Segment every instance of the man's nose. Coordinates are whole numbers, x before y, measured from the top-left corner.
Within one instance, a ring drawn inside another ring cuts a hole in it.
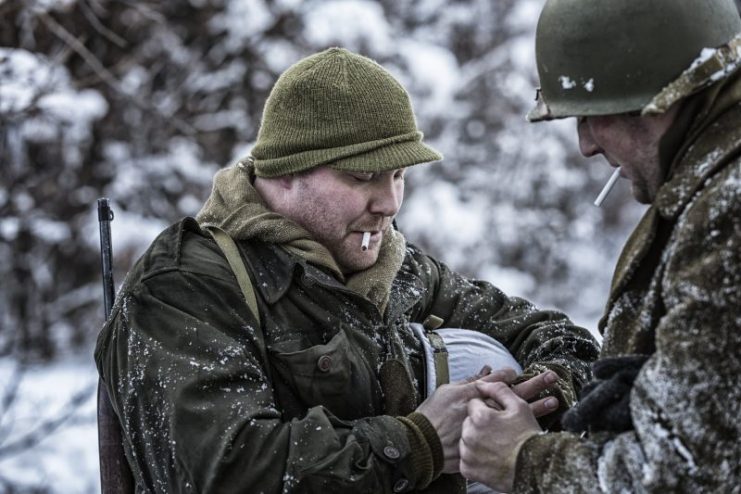
[[[593,138],[591,129],[586,117],[582,117],[577,119],[577,128],[580,152],[586,157],[590,157],[600,153],[602,151],[600,147]]]
[[[387,180],[381,180],[375,185],[370,205],[370,213],[391,217],[397,214],[403,200],[403,185],[396,182],[392,176]]]

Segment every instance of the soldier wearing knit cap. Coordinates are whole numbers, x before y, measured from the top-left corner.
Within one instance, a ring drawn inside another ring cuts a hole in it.
[[[489,283],[465,278],[408,243],[392,223],[402,204],[406,169],[442,157],[422,141],[406,90],[384,69],[372,60],[336,47],[300,60],[279,78],[266,103],[258,138],[250,156],[216,174],[212,192],[196,220],[188,218],[164,231],[129,274],[111,318],[100,335],[95,358],[122,424],[128,460],[140,490],[162,492],[466,492],[466,482],[458,473],[458,442],[467,400],[479,394],[473,382],[443,384],[448,373],[444,348],[432,334],[426,347],[410,326],[431,331],[442,325],[470,329],[501,342],[524,370],[518,378],[512,369],[481,372],[477,379],[508,382],[546,424],[556,422],[587,378],[588,363],[597,355],[594,339],[558,312],[538,310],[525,300],[508,297]],[[437,389],[426,384],[426,350],[435,364]]]

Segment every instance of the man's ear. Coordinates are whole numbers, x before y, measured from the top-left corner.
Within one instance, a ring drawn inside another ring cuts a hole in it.
[[[254,184],[259,191],[284,191],[292,189],[294,187],[296,176],[292,174],[277,177],[265,178],[256,176]]]

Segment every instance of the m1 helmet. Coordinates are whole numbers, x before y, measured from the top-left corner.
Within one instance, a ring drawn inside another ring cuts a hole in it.
[[[527,115],[530,122],[575,116],[592,116],[624,113],[642,110],[658,93],[693,64],[705,48],[714,48],[727,43],[741,31],[741,18],[733,0],[547,0],[539,19],[536,34],[536,58],[540,84],[537,106]]]

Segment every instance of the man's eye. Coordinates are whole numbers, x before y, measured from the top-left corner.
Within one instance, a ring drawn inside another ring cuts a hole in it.
[[[374,176],[374,174],[369,172],[370,173],[352,173],[351,176],[357,180],[363,182],[367,182],[372,180]]]
[[[397,171],[394,175],[394,178],[398,180],[403,180],[405,175],[405,174],[403,170],[399,170],[401,171]]]

